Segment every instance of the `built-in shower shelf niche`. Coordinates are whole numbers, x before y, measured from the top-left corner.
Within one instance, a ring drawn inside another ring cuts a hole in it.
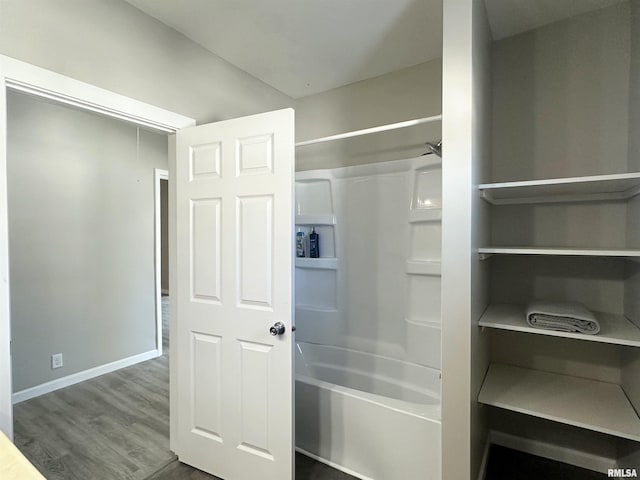
[[[640,420],[620,385],[572,376],[546,372],[502,364],[490,364],[478,398],[480,403],[603,433],[640,442]]]
[[[409,215],[409,223],[432,222],[438,222],[442,220],[442,208],[423,208],[421,209],[414,209],[410,210]]]
[[[299,257],[295,259],[295,264],[296,268],[311,269],[315,269],[336,270],[338,265],[337,258],[315,258]]]
[[[441,276],[441,262],[438,260],[408,260],[406,263],[406,268],[407,274],[412,275]]]
[[[435,323],[440,323],[441,317],[441,304],[440,300],[441,294],[441,279],[439,275],[409,275],[408,303],[406,312],[406,319],[411,322],[432,325]]]
[[[295,224],[301,226],[331,226],[336,224],[335,215],[331,214],[306,214],[304,215],[296,215],[295,220]]]
[[[308,178],[307,172],[296,173],[295,191],[296,215],[301,216],[319,215],[322,216],[333,214],[334,210],[333,204],[330,178]]]
[[[415,170],[413,194],[411,201],[411,210],[420,211],[440,210],[442,205],[442,173],[441,164],[437,162]]]
[[[296,293],[295,300],[297,308],[303,306],[308,309],[312,309],[324,311],[332,311],[337,309],[337,289],[336,272],[335,268],[329,268],[328,262],[323,265],[323,260],[331,261],[336,259],[308,258],[300,258],[302,264],[308,260],[308,263],[317,262],[312,264],[319,266],[315,268],[307,267],[296,268],[295,283],[295,289]],[[311,284],[314,288],[302,288]]]
[[[640,329],[623,315],[600,312],[594,312],[601,328],[600,332],[594,335],[556,331],[530,327],[526,320],[526,313],[524,305],[504,304],[492,304],[487,309],[479,321],[479,327],[485,327],[542,335],[589,341],[636,347],[640,347]]]
[[[406,342],[407,356],[410,361],[437,369],[441,369],[441,326],[439,321],[418,321],[405,318]]]

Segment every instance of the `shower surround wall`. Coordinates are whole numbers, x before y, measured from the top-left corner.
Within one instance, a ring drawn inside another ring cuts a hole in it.
[[[342,347],[440,369],[440,257],[441,181],[440,158],[433,156],[414,159],[296,173],[296,225],[308,234],[312,225],[320,235],[320,259],[296,259],[296,316],[298,341]]]
[[[320,258],[296,258],[296,319],[298,348],[296,364],[296,445],[300,451],[364,479],[401,478],[440,479],[440,335],[441,167],[440,158],[433,156],[348,167],[296,173],[296,224],[307,236],[313,226],[320,236]],[[371,418],[376,418],[376,428],[371,429]],[[389,452],[380,458],[379,451]]]

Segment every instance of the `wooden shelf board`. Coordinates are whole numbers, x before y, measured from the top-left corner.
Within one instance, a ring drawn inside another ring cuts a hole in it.
[[[596,248],[549,247],[526,247],[506,246],[504,247],[483,247],[478,249],[479,254],[500,254],[523,255],[545,255],[568,256],[590,256],[613,257],[640,257],[640,250],[636,249],[618,249]]]
[[[479,326],[535,334],[581,340],[629,346],[640,347],[640,329],[622,315],[599,312],[594,313],[601,327],[600,333],[593,335],[563,332],[533,328],[526,321],[525,307],[521,305],[505,304],[491,304],[479,320]]]
[[[317,258],[299,257],[295,257],[295,267],[298,268],[314,269],[337,270],[337,258]]]
[[[626,200],[640,193],[640,172],[629,173],[589,176],[523,181],[482,184],[478,187],[484,198],[491,203],[498,205],[513,204],[560,202],[599,200]]]
[[[491,364],[486,376],[478,398],[480,403],[599,432],[640,442],[640,420],[622,389],[619,385],[565,375],[551,373],[500,364]]]

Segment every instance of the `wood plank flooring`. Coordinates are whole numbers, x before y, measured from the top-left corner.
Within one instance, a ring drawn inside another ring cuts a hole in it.
[[[216,478],[180,463],[169,449],[169,380],[168,297],[163,297],[163,357],[139,364],[14,405],[15,444],[48,480],[167,480],[171,479],[212,480]],[[296,480],[351,480],[355,478],[301,455],[296,455]]]
[[[334,469],[301,454],[296,453],[296,480],[356,480],[354,477]],[[203,472],[181,463],[176,460],[148,480],[221,480],[216,477],[209,475]]]
[[[14,405],[15,444],[48,480],[85,480],[89,479],[144,480],[175,459],[175,455],[169,449],[169,414],[168,409],[169,387],[169,344],[165,341],[164,356],[142,363]]]

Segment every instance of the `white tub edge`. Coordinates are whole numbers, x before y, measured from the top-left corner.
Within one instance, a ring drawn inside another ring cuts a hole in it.
[[[431,414],[421,414],[410,409],[414,408],[412,403],[401,400],[392,399],[367,392],[365,392],[323,381],[306,375],[296,374],[295,379],[314,386],[343,394],[343,395],[370,403],[389,410],[429,421],[429,422],[441,425],[441,404],[428,405],[427,409]],[[403,408],[399,405],[408,406],[409,410]],[[390,405],[389,402],[397,405]],[[434,414],[436,410],[437,415]]]
[[[315,460],[325,464],[335,469],[347,474],[358,478],[362,480],[374,480],[373,478],[365,476],[357,472],[314,454],[311,453],[299,447],[295,447],[296,451]]]

